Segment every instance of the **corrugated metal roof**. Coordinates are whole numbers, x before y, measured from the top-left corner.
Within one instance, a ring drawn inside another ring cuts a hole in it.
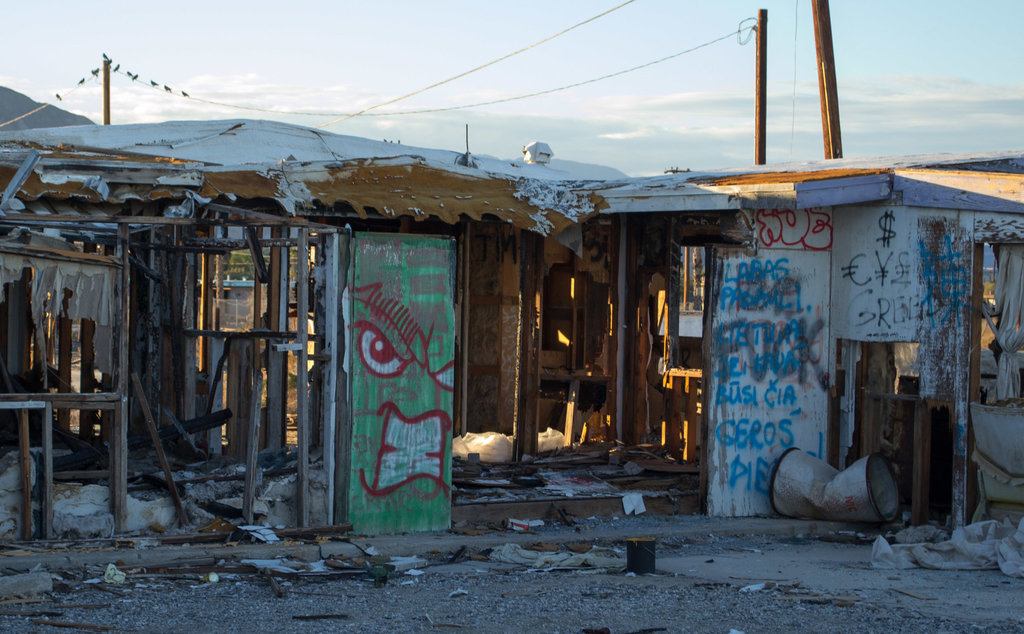
[[[454,224],[462,215],[477,220],[489,215],[526,229],[549,235],[598,212],[601,199],[584,183],[552,168],[472,156],[475,167],[457,164],[460,153],[425,149],[332,134],[276,122],[258,121],[208,121],[122,126],[88,126],[0,133],[0,182],[11,179],[27,149],[38,149],[44,156],[18,194],[22,200],[46,199],[117,203],[129,201],[183,200],[189,191],[206,199],[276,201],[285,213],[327,215],[338,205],[348,206],[364,217],[373,210],[385,217],[409,216],[419,218],[436,217]]]

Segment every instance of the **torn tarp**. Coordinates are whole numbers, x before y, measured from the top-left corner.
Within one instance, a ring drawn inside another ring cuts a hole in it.
[[[587,568],[610,570],[624,570],[626,563],[624,557],[612,549],[596,547],[585,553],[561,552],[541,552],[524,549],[516,544],[508,543],[494,549],[490,555],[490,560],[498,562],[523,565],[533,569],[549,570],[554,569],[564,569]]]
[[[1000,522],[989,520],[955,529],[950,540],[938,543],[900,544],[891,545],[880,535],[873,544],[871,562],[873,567],[888,569],[904,569],[918,567],[951,570],[974,570],[999,568],[1005,575],[1024,578],[1024,520],[1016,527],[1007,520]]]

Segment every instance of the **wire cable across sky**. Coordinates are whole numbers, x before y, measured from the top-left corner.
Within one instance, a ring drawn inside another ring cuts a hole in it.
[[[401,111],[371,112],[366,109],[353,113],[309,111],[292,111],[235,104],[194,96],[185,91],[178,91],[158,82],[143,79],[139,84],[155,91],[206,104],[240,110],[285,116],[341,117],[331,122],[316,127],[321,128],[358,116],[381,117],[414,115],[462,110],[522,100],[563,91],[617,77],[653,66],[699,50],[754,29],[753,26],[741,26],[736,29],[716,38],[678,52],[641,64],[589,79],[544,90],[513,96],[474,103],[451,106],[428,107]],[[138,75],[119,69],[116,74],[125,76],[134,81],[138,80]]]
[[[627,0],[627,1],[585,20],[527,46],[464,72],[407,94],[388,100],[366,108],[358,112],[346,115],[334,120],[315,127],[323,128],[348,119],[362,115],[372,110],[401,101],[446,84],[493,65],[529,50],[607,15],[630,4],[636,0]]]

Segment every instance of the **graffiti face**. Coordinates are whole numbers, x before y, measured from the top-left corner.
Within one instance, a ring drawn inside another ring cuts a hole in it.
[[[377,283],[356,290],[356,301],[365,306],[368,318],[353,323],[357,355],[366,373],[376,378],[378,407],[376,413],[380,423],[381,434],[373,473],[368,475],[365,469],[360,469],[360,481],[370,496],[385,496],[416,480],[423,480],[433,485],[426,495],[433,497],[449,489],[444,479],[445,451],[452,425],[449,414],[442,409],[423,410],[419,390],[449,392],[453,390],[453,360],[441,359],[441,367],[431,367],[430,344],[433,330],[425,332],[403,304],[383,296],[382,284]]]
[[[455,325],[453,299],[454,243],[448,238],[365,234],[357,237],[349,335],[352,369],[352,442],[349,496],[349,518],[359,532],[376,533],[447,528],[450,521],[450,481]]]

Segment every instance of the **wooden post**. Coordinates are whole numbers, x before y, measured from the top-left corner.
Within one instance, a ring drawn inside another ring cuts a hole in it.
[[[755,164],[762,165],[766,163],[766,105],[767,83],[767,10],[759,9],[757,13],[756,40],[756,74],[755,87],[756,95],[755,118]]]
[[[80,373],[80,383],[79,392],[84,393],[92,393],[96,387],[95,370],[95,350],[94,346],[95,322],[89,319],[80,320],[80,348],[81,352]],[[94,411],[79,410],[79,438],[86,440],[91,440],[95,425],[99,419],[98,414]]]
[[[917,400],[914,404],[914,443],[912,477],[911,524],[916,525],[928,524],[929,515],[930,465],[932,430],[932,408],[926,400]]]
[[[296,341],[299,345],[297,364],[297,469],[296,494],[297,522],[300,527],[309,525],[309,505],[308,492],[310,432],[309,427],[308,402],[308,283],[309,276],[308,263],[309,254],[308,243],[308,229],[299,227],[298,234],[296,285],[297,307],[296,327],[297,337]]]
[[[110,68],[111,60],[104,58],[102,68],[102,121],[103,125],[111,125],[110,100]]]
[[[838,100],[830,16],[828,0],[812,0],[812,4],[815,38],[821,112],[824,143],[824,154],[826,159],[835,159],[843,157],[841,139]]]
[[[158,461],[163,471],[167,486],[176,510],[177,517],[181,526],[186,526],[188,522],[178,491],[174,482],[173,473],[166,457],[156,424],[152,415],[150,407],[137,373],[132,372],[131,377],[136,397],[143,414],[149,433],[157,455]]]
[[[246,458],[246,465],[243,500],[243,518],[247,524],[253,524],[255,494],[258,464],[257,460],[259,448],[262,394],[264,381],[262,370],[255,367],[252,392]]]
[[[684,391],[683,387],[687,378],[678,376],[669,376],[669,395],[667,399],[666,428],[666,436],[665,449],[677,460],[683,460],[682,435],[683,399]]]
[[[344,318],[350,306],[346,298],[345,290],[350,280],[349,269],[351,262],[351,234],[349,228],[338,233],[339,238],[337,264],[338,268],[337,279],[337,301],[329,307],[337,314],[338,328],[337,343],[332,352],[332,361],[337,383],[336,396],[335,452],[336,456],[333,476],[334,488],[334,521],[338,523],[349,521],[348,497],[350,484],[352,413],[351,385],[349,376],[347,359],[349,355],[344,334],[348,330]]]
[[[338,413],[338,386],[337,357],[340,353],[339,340],[339,310],[341,282],[339,280],[339,237],[337,233],[324,234],[320,249],[322,254],[321,265],[324,270],[320,277],[323,281],[323,322],[317,326],[323,337],[320,352],[327,359],[321,362],[321,373],[320,408],[323,432],[323,468],[327,483],[327,524],[334,524],[337,520],[335,513],[335,479],[336,429]]]
[[[59,377],[58,392],[73,392],[71,383],[72,347],[72,321],[68,316],[68,304],[71,292],[65,288],[61,305],[61,311],[57,318],[58,333],[57,342],[58,346],[57,363]],[[58,414],[58,425],[62,430],[70,431],[70,411],[66,409],[59,409]]]
[[[31,485],[32,463],[29,448],[29,413],[27,409],[19,409],[18,414],[18,430],[21,497],[21,533],[22,539],[27,541],[33,539],[32,504]]]
[[[267,387],[266,440],[265,447],[278,449],[283,446],[285,435],[285,407],[284,390],[287,386],[286,371],[286,353],[275,351],[272,346],[267,345]],[[276,246],[271,249],[270,280],[267,296],[268,329],[279,331],[287,331],[288,248]],[[272,238],[284,237],[283,231],[279,226],[272,229]]]
[[[42,534],[44,539],[54,539],[53,520],[54,513],[53,488],[54,479],[53,472],[53,453],[52,438],[53,406],[51,402],[46,402],[43,413],[43,419],[41,427],[42,455],[42,497],[41,512]]]
[[[541,290],[541,277],[543,270],[543,252],[539,236],[525,230],[521,235],[521,268],[520,281],[521,303],[520,326],[520,382],[518,398],[518,418],[515,431],[516,458],[521,459],[523,455],[536,455],[537,447],[539,397],[539,350],[540,342],[538,334],[539,315],[537,305]]]
[[[573,441],[574,425],[577,414],[577,407],[580,379],[572,379],[570,382],[567,398],[564,425],[564,447],[570,447]]]
[[[696,462],[698,459],[698,441],[700,437],[697,418],[698,390],[700,378],[687,375],[685,382],[686,402],[686,411],[685,415],[686,429],[685,460],[689,462]]]
[[[116,391],[119,397],[119,404],[113,416],[113,427],[110,433],[109,465],[111,474],[109,485],[111,511],[114,517],[115,531],[120,532],[126,531],[127,507],[127,430],[129,422],[128,395],[129,349],[129,319],[130,265],[129,260],[130,226],[125,223],[118,226],[118,239],[117,248],[121,266],[121,274],[119,283],[115,285],[115,308],[118,312],[113,328],[113,341],[117,348],[117,364],[115,369]]]

